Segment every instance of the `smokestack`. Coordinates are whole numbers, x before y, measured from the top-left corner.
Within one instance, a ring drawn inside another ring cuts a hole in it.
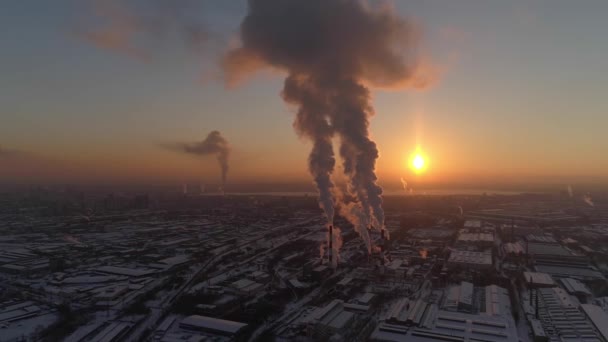
[[[383,228],[381,228],[381,237],[380,242],[381,254],[380,252],[381,259],[381,263],[384,267],[385,261],[385,229]]]
[[[220,132],[215,130],[216,131],[211,131],[203,141],[194,143],[182,143],[164,144],[163,146],[171,150],[189,154],[203,156],[212,155],[216,156],[218,162],[221,170],[221,190],[224,191],[229,167],[229,157],[231,149],[227,140],[222,136]]]
[[[333,226],[330,224],[328,227],[328,240],[329,238],[328,245],[328,263],[329,265],[333,265],[333,258],[332,260],[333,254]]]
[[[348,192],[360,206],[366,222],[373,222],[382,228],[385,218],[382,203],[382,188],[378,186],[375,169],[379,151],[369,132],[370,118],[374,115],[370,87],[393,88],[423,88],[429,85],[434,75],[428,64],[421,63],[418,44],[419,31],[410,23],[401,18],[388,6],[377,6],[359,1],[329,0],[249,0],[247,14],[241,23],[239,35],[241,44],[228,51],[222,61],[226,84],[233,84],[254,72],[268,67],[287,73],[281,95],[284,101],[297,107],[293,126],[299,136],[311,141],[313,146],[309,159],[309,169],[319,193],[319,202],[326,214],[329,225],[333,223],[334,186],[331,179],[335,164],[332,140],[336,137],[340,139],[339,153],[342,158],[344,173],[348,182]],[[358,227],[358,223],[349,216],[349,221]]]

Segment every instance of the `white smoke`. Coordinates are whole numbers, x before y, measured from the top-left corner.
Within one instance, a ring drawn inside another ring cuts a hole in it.
[[[595,205],[590,194],[588,193],[586,193],[583,197],[583,201],[590,206],[594,207]]]
[[[407,192],[408,190],[408,184],[406,180],[402,177],[400,179],[403,189],[403,190]]]
[[[332,256],[331,265],[333,269],[336,269],[340,259],[340,250],[343,244],[343,242],[340,228],[336,226],[334,226],[332,232]]]

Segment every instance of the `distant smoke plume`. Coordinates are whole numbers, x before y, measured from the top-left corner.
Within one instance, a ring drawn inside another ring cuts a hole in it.
[[[196,143],[183,143],[165,144],[164,146],[172,150],[200,156],[215,155],[219,163],[221,169],[222,185],[223,190],[226,182],[229,165],[230,146],[227,140],[223,137],[219,131],[211,131],[203,141]]]
[[[422,259],[427,259],[428,254],[428,250],[425,248],[423,248],[419,250],[419,254]]]
[[[172,34],[176,34],[182,38],[186,48],[198,51],[209,41],[212,35],[200,18],[200,3],[190,0],[150,0],[139,2],[105,0],[103,1],[94,1],[91,10],[93,17],[77,23],[74,34],[78,37],[100,48],[124,54],[140,60],[148,60],[150,56],[149,50],[151,46],[165,39]]]
[[[413,193],[413,189],[403,177],[401,177],[400,180],[403,188],[405,192],[411,194]]]
[[[595,206],[595,205],[590,194],[588,193],[586,193],[583,197],[583,201],[589,205],[593,207]]]
[[[571,185],[569,185],[567,186],[567,190],[569,197],[571,197],[572,199],[573,195],[573,190]]]
[[[408,188],[408,184],[402,176],[400,179],[403,189],[407,192]]]
[[[409,23],[400,18],[387,6],[373,6],[361,1],[349,0],[250,0],[247,14],[240,27],[241,46],[229,51],[223,60],[226,83],[230,83],[264,67],[281,70],[287,73],[282,93],[283,100],[297,107],[294,128],[298,134],[312,141],[313,147],[309,160],[309,168],[320,194],[320,204],[331,224],[333,217],[332,174],[335,162],[331,141],[333,137],[339,137],[344,172],[348,179],[348,191],[356,200],[356,206],[342,208],[356,228],[371,222],[379,230],[384,224],[384,212],[382,206],[382,189],[376,184],[375,163],[379,154],[375,143],[369,137],[369,119],[374,113],[370,99],[370,87],[425,87],[430,81],[419,59],[417,30]],[[371,245],[366,241],[369,250]]]

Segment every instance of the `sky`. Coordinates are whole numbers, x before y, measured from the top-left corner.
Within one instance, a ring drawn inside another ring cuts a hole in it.
[[[53,1],[7,0],[0,7],[0,183],[62,183],[197,182],[217,185],[220,181],[219,167],[213,157],[181,154],[162,147],[165,143],[202,141],[210,131],[219,130],[232,146],[228,186],[249,183],[311,183],[306,167],[310,144],[296,135],[293,129],[294,109],[283,102],[280,96],[284,75],[264,72],[234,87],[226,87],[219,77],[218,60],[230,45],[234,45],[240,23],[247,10],[246,1],[204,1],[190,14],[204,22],[215,38],[193,50],[174,31],[145,45],[146,58],[93,45],[78,32],[97,24],[97,1],[57,0]],[[495,1],[470,0],[454,1],[394,1],[395,11],[421,28],[423,53],[438,70],[439,76],[432,86],[422,90],[373,90],[374,116],[369,127],[380,152],[376,167],[381,186],[400,187],[400,177],[422,186],[477,186],[549,184],[564,187],[568,184],[608,184],[608,139],[604,138],[608,121],[605,92],[608,81],[608,2],[599,0]],[[424,173],[414,174],[407,162],[418,148],[425,155],[427,167]]]

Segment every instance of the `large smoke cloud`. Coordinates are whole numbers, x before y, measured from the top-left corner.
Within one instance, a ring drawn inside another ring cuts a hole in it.
[[[338,137],[340,141],[339,152],[348,181],[349,197],[355,198],[356,204],[343,204],[342,212],[359,228],[370,223],[380,230],[384,224],[384,212],[382,208],[382,189],[376,184],[375,163],[379,155],[376,144],[370,139],[369,120],[374,113],[370,100],[370,87],[394,88],[399,87],[425,87],[430,79],[422,72],[418,46],[418,33],[414,26],[399,17],[387,6],[373,6],[357,0],[250,0],[248,12],[240,27],[241,45],[229,51],[223,60],[226,82],[230,83],[264,67],[281,70],[287,73],[282,93],[283,100],[297,106],[294,128],[298,134],[311,140],[313,147],[309,160],[309,168],[320,193],[320,204],[332,224],[334,201],[331,177],[335,164],[331,138]]]
[[[221,169],[222,187],[223,189],[226,182],[229,165],[230,145],[227,140],[223,137],[219,131],[215,130],[209,133],[203,141],[194,143],[181,143],[165,144],[164,146],[172,150],[190,154],[204,156],[211,155],[215,155],[219,163]]]

